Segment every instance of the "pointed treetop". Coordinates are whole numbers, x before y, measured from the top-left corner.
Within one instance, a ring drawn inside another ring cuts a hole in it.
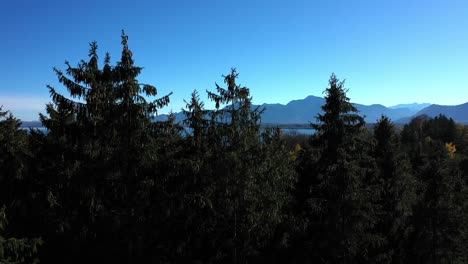
[[[123,46],[121,62],[122,67],[123,66],[132,67],[134,63],[133,59],[132,58],[133,54],[132,53],[128,47],[128,36],[126,35],[124,30],[122,30],[122,34],[121,36],[122,40],[121,42]]]
[[[329,79],[329,83],[335,83],[339,82],[339,79],[337,78],[335,73],[333,72],[332,72]]]
[[[94,41],[89,44],[90,46],[88,57],[89,55],[90,59],[90,60],[88,64],[90,68],[95,69],[99,68],[98,67],[98,55],[97,53],[98,45],[96,41]]]
[[[105,65],[109,65],[110,63],[111,58],[109,52],[106,52],[105,59],[104,61]]]
[[[224,76],[224,81],[228,86],[228,91],[230,91],[232,92],[236,86],[236,85],[235,81],[238,76],[238,74],[236,68],[231,68],[231,74]]]
[[[97,58],[98,56],[97,52],[98,46],[97,41],[93,41],[89,44],[90,46],[90,48],[88,56],[91,58],[91,57],[95,57]]]
[[[125,33],[126,32],[122,29],[121,39],[122,38],[121,44],[125,47],[127,47],[128,37]]]

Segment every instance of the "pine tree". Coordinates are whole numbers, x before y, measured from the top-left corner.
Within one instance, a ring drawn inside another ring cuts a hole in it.
[[[10,113],[7,111],[3,111],[0,106],[0,201],[10,206],[13,201],[17,200],[19,192],[21,192],[19,185],[28,174],[29,147],[27,137],[27,131],[20,129],[21,122]]]
[[[258,108],[253,109],[249,89],[236,84],[237,73],[234,68],[230,74],[224,77],[227,88],[216,85],[216,92],[208,92],[208,96],[216,103],[216,109],[211,114],[206,140],[209,147],[206,158],[208,167],[206,172],[215,189],[211,201],[215,215],[213,221],[213,230],[210,235],[217,256],[213,259],[238,263],[246,263],[261,256],[266,247],[270,247],[277,228],[286,219],[285,210],[289,200],[288,192],[294,179],[293,173],[287,150],[281,141],[279,131],[261,130],[260,125],[260,116],[262,111]]]
[[[370,231],[375,223],[374,206],[373,201],[377,194],[375,188],[370,180],[373,174],[365,146],[366,139],[363,137],[364,119],[357,114],[357,110],[349,101],[343,84],[332,74],[329,81],[329,87],[325,90],[326,101],[322,108],[324,113],[317,116],[318,123],[312,125],[316,132],[312,139],[311,148],[305,151],[301,158],[299,169],[300,177],[296,189],[296,197],[300,216],[305,220],[305,236],[302,243],[304,250],[304,258],[314,261],[319,261],[347,263],[358,260],[366,261],[366,249],[377,239]]]
[[[344,81],[340,81],[334,74],[332,74],[329,81],[329,86],[325,91],[326,102],[322,107],[324,114],[319,114],[317,118],[318,124],[312,124],[312,126],[316,131],[316,145],[320,147],[322,152],[321,159],[330,163],[335,163],[341,154],[343,154],[338,152],[345,146],[351,144],[356,135],[361,131],[365,123],[363,118],[357,114],[357,110],[346,95],[347,89],[344,88]]]
[[[186,118],[184,122],[186,126],[192,130],[188,134],[188,138],[192,139],[192,143],[197,149],[202,150],[202,141],[204,137],[206,137],[209,122],[207,118],[209,111],[204,109],[204,103],[200,101],[200,99],[197,91],[196,90],[192,93],[190,102],[186,102],[186,108],[188,109],[183,109],[183,113],[185,114]]]
[[[157,110],[169,103],[169,95],[149,102],[145,98],[157,96],[157,89],[151,85],[138,83],[137,78],[143,68],[134,65],[133,55],[128,46],[128,37],[122,32],[122,53],[120,61],[113,68],[110,64],[110,56],[106,54],[103,69],[99,68],[96,42],[90,43],[89,61],[82,61],[74,68],[66,61],[67,69],[65,73],[54,68],[60,83],[64,85],[69,93],[68,97],[61,94],[53,87],[48,86],[53,102],[47,106],[48,116],[41,115],[41,121],[48,130],[43,149],[49,160],[44,173],[49,184],[44,186],[50,210],[49,215],[55,215],[55,220],[51,222],[59,232],[54,237],[59,244],[72,243],[69,248],[74,252],[65,257],[64,262],[79,261],[92,257],[98,260],[134,261],[140,257],[145,249],[142,240],[148,238],[145,228],[150,218],[146,197],[151,193],[151,187],[155,180],[154,166],[148,161],[153,159],[159,149],[154,148],[155,138],[159,132],[151,118],[157,114]],[[118,254],[109,254],[117,250]]]
[[[0,111],[0,202],[5,205],[9,212],[9,217],[10,221],[9,230],[19,236],[37,236],[35,224],[39,222],[37,216],[31,212],[36,211],[35,202],[37,199],[36,192],[34,187],[38,179],[35,174],[35,170],[34,161],[38,158],[34,155],[33,146],[30,142],[29,135],[34,131],[28,131],[21,127],[21,121],[16,118],[9,111]]]
[[[375,247],[374,261],[382,263],[403,263],[407,261],[405,254],[408,243],[408,237],[411,230],[410,221],[413,214],[413,207],[416,201],[416,180],[412,174],[411,167],[405,156],[400,154],[399,149],[399,141],[395,132],[394,126],[388,117],[383,116],[377,123],[374,128],[375,149],[373,154],[376,160],[378,172],[378,180],[380,193],[378,202],[380,206],[379,219],[376,228],[376,232],[384,238],[383,243]]]

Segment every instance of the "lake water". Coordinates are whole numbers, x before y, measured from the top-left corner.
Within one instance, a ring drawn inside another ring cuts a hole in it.
[[[291,135],[311,135],[314,133],[314,129],[296,128],[282,128],[281,130],[284,134]],[[19,128],[28,131],[30,130],[28,129],[37,129],[40,131],[44,133],[47,133],[47,129],[44,127],[21,127]]]
[[[29,132],[30,129],[36,130],[36,129],[44,133],[47,133],[47,129],[44,127],[20,127],[20,129],[25,130]]]
[[[313,134],[315,130],[311,128],[312,129],[297,128],[299,129],[293,128],[285,128],[281,129],[283,133],[284,133],[288,135],[311,135]]]

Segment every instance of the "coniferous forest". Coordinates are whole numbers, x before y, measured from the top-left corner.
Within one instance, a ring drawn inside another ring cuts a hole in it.
[[[442,115],[435,118],[417,117],[403,127],[396,127],[385,115],[373,125],[367,125],[347,96],[345,84],[332,74],[324,94],[326,101],[320,114],[310,113],[315,133],[309,137],[285,134],[278,128],[261,127],[262,109],[252,107],[249,88],[237,85],[238,73],[234,69],[218,80],[220,84],[207,90],[208,98],[215,103],[215,110],[206,109],[196,90],[186,102],[184,123],[177,123],[171,115],[167,121],[153,121],[159,110],[170,103],[170,94],[161,95],[154,85],[137,82],[142,68],[134,64],[127,36],[122,32],[122,52],[118,62],[112,66],[110,54],[99,58],[97,42],[90,43],[88,58],[75,65],[67,63],[63,69],[53,68],[62,87],[48,87],[51,99],[40,119],[46,131],[20,129],[21,122],[4,109],[0,113],[0,263],[468,263],[468,128]]]

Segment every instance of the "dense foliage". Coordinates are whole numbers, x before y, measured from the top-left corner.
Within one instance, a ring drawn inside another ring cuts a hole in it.
[[[206,109],[196,90],[185,104],[185,122],[178,124],[171,115],[166,122],[154,121],[159,109],[169,104],[169,95],[157,98],[158,91],[154,85],[139,83],[138,76],[143,68],[135,66],[126,35],[122,32],[122,53],[119,61],[113,66],[107,53],[100,68],[97,42],[90,43],[89,58],[74,66],[66,62],[66,70],[53,69],[64,89],[49,88],[52,101],[46,105],[47,115],[39,115],[46,132],[20,129],[21,121],[0,110],[0,207],[0,263],[192,263],[466,263],[468,257],[468,128],[444,116],[416,118],[403,127],[396,127],[385,115],[372,126],[367,126],[347,96],[344,83],[332,74],[325,92],[326,101],[312,126],[315,132],[311,137],[284,135],[280,129],[261,127],[262,109],[252,107],[249,88],[237,84],[238,74],[235,69],[222,78],[225,83],[206,93],[216,106],[213,110]]]

